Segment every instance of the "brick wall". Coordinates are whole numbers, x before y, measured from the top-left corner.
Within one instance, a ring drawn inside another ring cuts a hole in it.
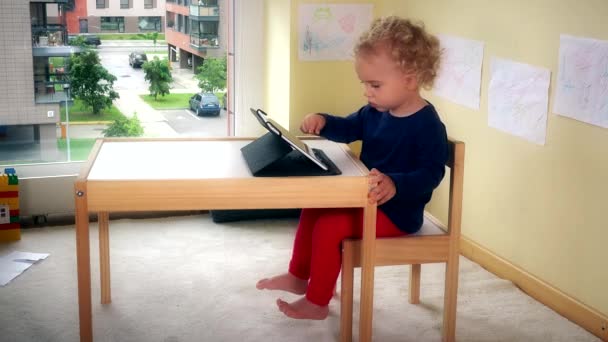
[[[0,125],[47,124],[58,122],[58,114],[52,118],[47,118],[47,110],[54,110],[56,115],[59,111],[59,104],[36,105],[34,96],[33,65],[30,16],[29,1],[17,0],[0,0]]]
[[[68,12],[66,16],[67,20],[67,24],[68,32],[71,34],[80,32],[80,28],[79,19],[87,19],[87,0],[75,0],[75,6],[73,10]]]

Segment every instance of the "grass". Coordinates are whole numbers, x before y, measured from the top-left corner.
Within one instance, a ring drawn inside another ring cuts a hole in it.
[[[163,96],[158,96],[156,102],[152,96],[148,95],[139,95],[143,100],[153,108],[158,110],[173,109],[184,109],[189,107],[189,99],[194,94],[190,93],[178,93],[174,94],[170,94]]]
[[[107,108],[102,110],[99,115],[93,115],[91,108],[87,106],[80,100],[76,99],[73,105],[68,108],[69,112],[70,122],[79,122],[102,121],[112,121],[125,116],[113,105],[108,110]],[[63,104],[61,107],[61,122],[65,121],[65,108]]]
[[[72,161],[79,161],[86,160],[96,140],[97,139],[70,139],[70,152]],[[60,152],[64,153],[67,157],[67,139],[57,139],[57,146]]]
[[[101,40],[147,40],[146,38],[138,35],[139,34],[133,33],[101,33],[97,34]],[[158,41],[156,42],[165,40],[165,36],[163,33],[159,33],[157,40]]]

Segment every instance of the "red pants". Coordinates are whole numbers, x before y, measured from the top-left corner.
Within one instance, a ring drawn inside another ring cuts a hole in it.
[[[289,273],[300,279],[309,280],[306,297],[310,302],[322,306],[327,306],[332,297],[336,282],[341,268],[342,240],[353,237],[362,238],[363,214],[363,208],[328,208],[326,209],[303,209],[295,238],[292,256],[289,266]],[[405,235],[406,233],[399,230],[382,211],[377,210],[376,237],[388,237]]]

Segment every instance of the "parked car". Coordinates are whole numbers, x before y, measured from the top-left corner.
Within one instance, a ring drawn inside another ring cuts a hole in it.
[[[133,67],[133,68],[137,67],[141,67],[148,59],[147,60],[147,56],[144,52],[134,51],[136,52],[131,52],[129,55],[129,65]]]
[[[212,115],[219,116],[221,110],[219,100],[215,94],[211,93],[200,93],[192,96],[189,101],[189,105],[191,110],[195,112],[198,116],[203,115]]]
[[[68,43],[71,45],[78,37],[82,37],[86,45],[89,45],[97,47],[101,45],[101,41],[99,37],[97,35],[89,34],[80,34],[76,35],[68,35]]]

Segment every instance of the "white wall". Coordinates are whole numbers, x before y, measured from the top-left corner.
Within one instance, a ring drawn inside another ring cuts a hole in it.
[[[235,101],[235,136],[259,136],[264,130],[249,111],[249,107],[260,108],[264,105],[264,82],[265,68],[264,51],[265,47],[264,34],[264,0],[235,0],[235,47],[234,51],[235,57],[235,89],[233,93],[237,94]]]

